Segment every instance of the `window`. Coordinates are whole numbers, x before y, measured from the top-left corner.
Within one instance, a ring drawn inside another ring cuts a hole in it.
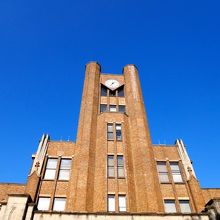
[[[49,210],[50,202],[50,198],[48,197],[39,197],[38,202],[37,209],[40,210],[46,210],[44,211]]]
[[[105,86],[101,85],[101,96],[107,96],[107,88]]]
[[[113,140],[114,139],[113,130],[113,124],[111,123],[109,124],[107,124],[107,139],[109,140]]]
[[[125,176],[124,173],[124,165],[123,156],[122,155],[118,155],[117,158],[117,174],[118,178],[123,178]]]
[[[112,91],[113,90],[109,90],[109,96],[115,97],[116,95],[116,90]]]
[[[124,86],[120,86],[122,87],[118,88],[118,97],[124,97]]]
[[[116,112],[117,110],[116,105],[110,105],[109,107],[109,111],[112,112]]]
[[[121,141],[122,139],[121,125],[122,124],[116,124],[116,140],[117,140]]]
[[[54,198],[53,210],[56,211],[64,211],[65,209],[66,202],[66,198]]]
[[[111,212],[115,212],[115,195],[110,195],[109,193],[108,198],[108,211]]]
[[[164,204],[165,212],[168,213],[176,213],[176,209],[175,200],[164,200]]]
[[[61,162],[59,173],[59,180],[69,180],[70,176],[71,164],[71,159],[62,159]]]
[[[118,196],[119,202],[119,212],[126,212],[126,196],[124,195],[120,195]]]
[[[101,104],[100,107],[100,112],[106,112],[107,110],[107,105],[105,104]]]
[[[44,177],[44,179],[48,179],[51,180],[55,178],[57,163],[57,159],[48,159],[47,162],[46,169]]]
[[[114,156],[112,155],[108,155],[107,162],[108,177],[114,177],[115,176],[114,173]]]
[[[166,162],[158,161],[157,164],[157,168],[160,182],[163,183],[169,182],[168,174],[166,164]]]
[[[179,162],[170,162],[171,172],[172,172],[173,180],[175,183],[179,183],[183,182],[180,170],[178,163]]]
[[[124,113],[125,111],[125,105],[119,105],[119,112]]]
[[[181,212],[184,213],[191,213],[191,209],[190,205],[189,200],[179,200],[180,208]]]

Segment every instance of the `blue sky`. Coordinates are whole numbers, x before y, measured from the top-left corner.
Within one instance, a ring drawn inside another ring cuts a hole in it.
[[[182,138],[186,145],[202,187],[220,187],[219,162],[220,146],[219,142],[220,124],[220,24],[219,1],[161,1],[98,0],[76,1],[71,0],[59,1],[0,0],[0,7],[0,135],[1,141],[0,182],[26,182],[27,175],[31,164],[31,155],[36,151],[39,139],[43,133],[49,133],[52,140],[75,140],[78,120],[85,65],[89,60],[96,60],[101,64],[103,73],[121,73],[123,66],[129,63],[134,63],[138,68],[142,86],[153,143],[161,143],[172,144],[178,138]]]

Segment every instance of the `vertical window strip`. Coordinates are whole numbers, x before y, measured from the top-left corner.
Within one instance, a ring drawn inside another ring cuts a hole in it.
[[[118,155],[117,158],[117,177],[120,178],[124,178],[125,177],[124,172],[124,160],[122,155]]]
[[[158,161],[157,164],[157,168],[160,182],[162,183],[166,183],[169,182],[168,172],[167,169],[166,162],[164,161]]]
[[[103,85],[101,85],[101,96],[107,96],[107,89],[108,91],[107,87],[106,87]]]
[[[121,124],[116,124],[116,139],[117,141],[121,141],[122,139],[122,128]]]
[[[108,212],[115,212],[115,195],[111,194],[108,194],[108,202],[107,200],[108,206]]]
[[[55,179],[57,164],[57,159],[52,158],[48,158],[45,172],[44,177],[44,179],[48,179],[51,180]]]
[[[46,211],[49,210],[50,204],[50,197],[39,197],[37,207],[38,210]]]
[[[192,212],[191,209],[190,205],[189,200],[179,200],[180,209],[181,213],[191,213]]]
[[[164,200],[164,204],[165,212],[168,213],[176,213],[177,212],[176,207],[176,205],[175,200],[168,199],[170,200]]]
[[[70,175],[72,160],[70,159],[61,159],[61,161],[59,173],[59,178],[57,179],[62,180],[68,180],[70,179]]]
[[[53,210],[56,211],[64,211],[65,210],[66,202],[66,198],[55,197],[54,199]]]
[[[126,212],[126,195],[119,195],[118,197],[119,211],[120,212]]]
[[[183,181],[182,176],[180,170],[180,168],[178,162],[170,162],[171,171],[172,173],[173,181],[176,183],[182,183]]]
[[[107,126],[107,139],[110,140],[114,140],[113,128],[113,124],[112,123],[108,123]]]
[[[108,155],[107,160],[107,167],[108,177],[114,177],[115,176],[114,165],[114,156],[112,155]]]

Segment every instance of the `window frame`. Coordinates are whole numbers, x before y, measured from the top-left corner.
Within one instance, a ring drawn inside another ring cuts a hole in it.
[[[51,197],[47,196],[39,196],[38,199],[37,206],[37,210],[42,211],[46,211],[50,210]],[[48,207],[48,208],[39,209],[40,201],[40,200],[44,200],[42,199],[48,199],[48,205],[47,203]]]
[[[122,155],[117,155],[117,178],[123,178],[121,179],[125,178],[125,174],[124,163],[124,156]],[[123,175],[119,175],[120,171],[121,169],[123,171]],[[119,163],[119,158],[122,158],[121,162],[122,160],[122,164]]]
[[[173,182],[178,184],[179,183],[184,183],[183,178],[181,171],[179,162],[177,161],[169,161],[170,168],[172,176]],[[177,165],[178,169],[179,170],[172,169],[172,165]],[[180,177],[181,179],[180,181],[176,181],[178,180],[174,177]]]
[[[113,113],[117,112],[117,105],[114,105],[110,104],[109,107],[109,112],[113,112]]]
[[[120,123],[115,123],[115,129],[116,137],[116,141],[122,141],[122,124]],[[117,129],[117,127],[119,127],[120,125],[120,129]],[[120,135],[119,137],[118,133],[119,131]]]
[[[71,172],[72,162],[72,158],[61,158],[60,163],[58,176],[58,180],[61,181],[69,181],[70,179]],[[62,161],[66,161],[64,160],[69,161],[70,161],[70,167],[66,168],[64,168],[66,167],[62,168]],[[60,178],[60,173],[63,171],[68,171],[68,178],[64,179],[66,178]]]
[[[127,212],[127,199],[125,194],[119,194],[118,197],[118,211],[121,212]],[[124,202],[123,200],[124,204],[124,208],[121,204],[120,206],[120,198],[124,198]],[[121,209],[125,209],[126,210],[121,210]]]
[[[55,211],[60,212],[64,212],[66,210],[66,206],[67,198],[65,197],[54,197],[53,204],[53,206],[52,210]],[[56,200],[62,200],[63,199],[65,201],[63,209],[57,209],[53,208],[55,207]]]
[[[52,158],[48,157],[46,163],[44,174],[44,178],[42,179],[47,180],[55,180],[57,171],[58,162],[58,158]],[[48,167],[50,159],[51,160],[56,160],[56,166],[54,168]],[[47,176],[52,174],[46,174],[50,172],[49,171],[54,171],[53,173],[53,177],[50,178],[50,177]]]
[[[185,214],[189,213],[187,214],[192,213],[192,208],[190,202],[190,200],[188,199],[179,199],[179,202],[180,212]],[[181,206],[183,202],[187,202],[188,208],[189,208],[189,212],[187,211],[183,211],[183,207]]]
[[[115,194],[108,194],[107,197],[107,212],[116,212],[116,198]],[[112,210],[110,210],[110,204],[112,204],[114,206]],[[113,199],[113,202],[110,202],[110,199]]]
[[[167,162],[165,161],[156,161],[157,165],[158,178],[159,178],[160,183],[170,183],[169,174],[167,167]],[[167,171],[160,171],[159,169],[159,165],[163,165],[165,166],[165,170]],[[163,177],[166,176],[167,180],[163,181],[161,177]]]
[[[108,112],[108,105],[106,104],[100,104],[100,113]],[[103,112],[103,106],[105,106],[105,110]]]
[[[121,113],[126,113],[126,105],[118,105],[118,112]],[[122,107],[123,107],[123,110],[119,109]]]
[[[177,213],[177,208],[175,199],[164,199],[164,209],[165,213]],[[171,208],[175,208],[175,211],[168,211],[168,208],[170,207],[166,206],[169,202],[170,205],[171,203],[175,206]]]
[[[112,123],[107,123],[107,140],[109,141],[113,141],[114,139],[114,124]],[[112,136],[112,138],[109,138],[110,133]],[[112,128],[110,131],[109,126],[113,127]]]
[[[115,178],[115,159],[114,155],[107,155],[107,177],[110,178]],[[109,171],[112,171],[113,169],[113,175],[110,175],[111,172]],[[110,162],[109,164],[111,158],[112,162],[113,162],[112,166]]]

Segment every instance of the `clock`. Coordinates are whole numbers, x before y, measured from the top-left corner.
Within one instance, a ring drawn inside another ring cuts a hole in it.
[[[115,89],[119,87],[120,85],[120,83],[116,80],[112,79],[108,79],[110,80],[105,81],[105,85],[109,88],[111,89]]]

